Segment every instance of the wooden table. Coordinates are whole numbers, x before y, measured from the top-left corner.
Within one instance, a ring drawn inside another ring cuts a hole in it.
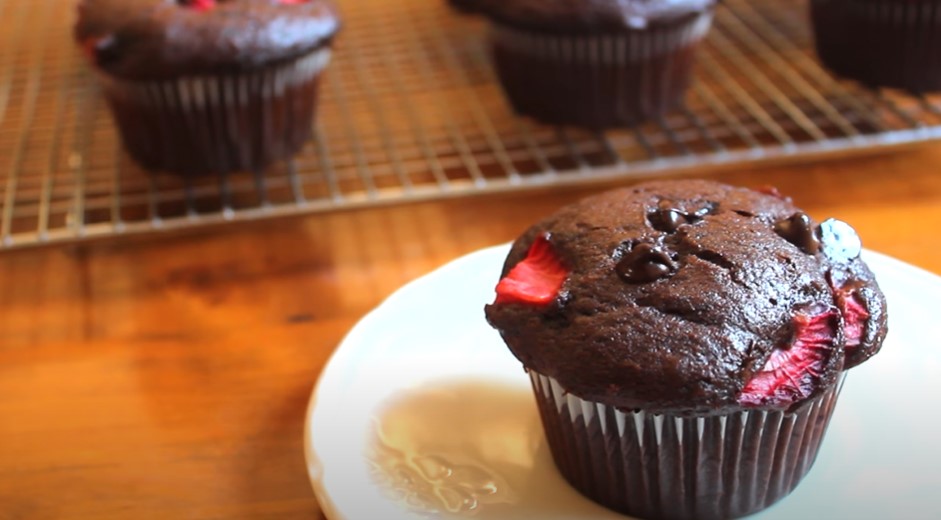
[[[313,386],[330,353],[355,322],[399,286],[456,256],[513,238],[530,223],[563,204],[603,188],[598,186],[416,204],[227,227],[183,236],[155,237],[8,253],[0,261],[0,519],[110,518],[314,518],[321,515],[307,478],[302,443],[304,412]],[[941,274],[941,242],[937,238],[941,216],[941,145],[876,158],[707,176],[742,185],[774,184],[817,218],[833,216],[854,224],[868,246]]]

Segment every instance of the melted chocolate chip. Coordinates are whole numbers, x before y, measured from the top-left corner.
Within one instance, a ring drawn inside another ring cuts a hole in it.
[[[659,231],[670,233],[675,232],[682,224],[693,224],[714,211],[716,206],[715,203],[710,202],[696,201],[692,203],[677,203],[668,199],[661,199],[658,203],[658,207],[647,212],[647,218],[653,228]],[[697,208],[690,212],[689,207]]]
[[[629,283],[647,283],[672,275],[676,269],[676,265],[669,255],[657,246],[647,243],[640,243],[635,245],[617,265],[615,269],[622,279]]]
[[[677,230],[680,225],[687,222],[684,214],[677,210],[672,208],[658,208],[647,213],[647,218],[653,228],[660,231],[667,232],[673,232]]]
[[[834,263],[847,263],[859,257],[862,247],[861,240],[853,228],[844,222],[834,219],[828,219],[819,225],[818,232],[823,254]]]
[[[820,241],[815,234],[813,224],[809,216],[802,212],[798,212],[785,219],[780,220],[774,224],[774,231],[780,236],[797,247],[802,251],[808,254],[816,254],[820,248]]]

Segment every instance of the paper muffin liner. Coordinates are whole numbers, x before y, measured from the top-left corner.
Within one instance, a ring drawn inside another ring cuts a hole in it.
[[[530,376],[551,453],[560,472],[569,483],[587,497],[614,510],[643,518],[712,519],[739,517],[764,509],[792,491],[806,474],[815,460],[845,377],[845,373],[828,389],[793,412],[753,410],[720,415],[692,417],[623,411],[567,393],[553,378],[530,371]]]
[[[596,128],[637,124],[646,119],[660,116],[681,103],[691,80],[695,49],[711,27],[713,12],[709,11],[688,16],[674,22],[655,24],[643,29],[629,30],[618,33],[591,35],[563,35],[523,30],[497,23],[493,24],[490,33],[491,46],[498,77],[510,102],[517,112],[554,124],[571,124]]]
[[[817,53],[824,65],[840,75],[874,87],[895,87],[918,93],[941,90],[941,0],[811,0],[810,9]]]
[[[261,170],[274,161],[286,158],[296,153],[311,136],[320,72],[329,64],[330,48],[321,48],[290,61],[242,73],[185,77],[154,81],[128,81],[101,73],[102,86],[123,143],[130,156],[147,169],[187,174],[200,174]]]

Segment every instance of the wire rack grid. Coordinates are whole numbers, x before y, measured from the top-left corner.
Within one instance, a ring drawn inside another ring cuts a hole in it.
[[[484,21],[456,14],[441,0],[349,0],[339,2],[346,23],[325,78],[314,137],[296,158],[261,172],[190,179],[139,170],[123,152],[93,75],[70,39],[74,12],[72,0],[0,0],[0,169],[0,250],[36,245],[268,217],[482,193],[774,161],[803,160],[828,155],[868,152],[941,138],[941,100],[886,91],[878,92],[835,79],[815,58],[803,0],[725,0],[719,8],[714,25],[698,55],[696,80],[683,107],[665,118],[631,129],[602,132],[546,126],[515,115],[503,96],[490,65]]]

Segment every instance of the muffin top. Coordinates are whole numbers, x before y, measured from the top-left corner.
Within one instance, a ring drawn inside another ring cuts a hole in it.
[[[230,73],[242,71],[294,58],[328,43],[340,26],[334,6],[323,0],[79,0],[78,19],[74,32],[75,37],[97,66],[114,76],[134,80],[162,79],[190,75]]]
[[[711,9],[717,0],[450,0],[451,4],[464,11],[482,14],[504,24],[534,30],[550,32],[622,31],[626,29],[643,29],[659,23],[666,23]]]
[[[495,302],[486,306],[486,317],[525,367],[556,379],[568,392],[626,410],[695,414],[726,413],[739,409],[790,409],[834,383],[840,371],[860,364],[878,351],[886,334],[886,302],[872,274],[860,258],[861,244],[853,228],[833,218],[818,224],[774,190],[757,191],[704,181],[659,181],[607,192],[568,206],[530,228],[515,241],[505,263]]]

